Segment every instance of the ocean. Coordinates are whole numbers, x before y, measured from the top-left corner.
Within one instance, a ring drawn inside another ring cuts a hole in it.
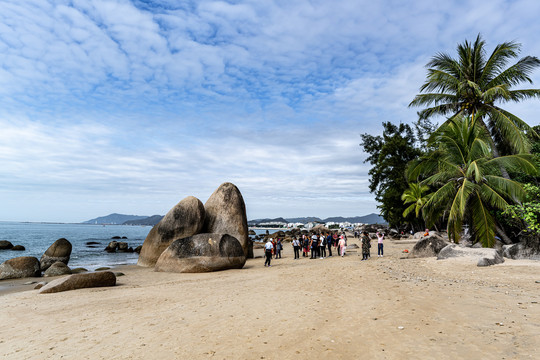
[[[103,250],[114,236],[127,237],[127,239],[116,240],[126,242],[133,248],[142,245],[152,226],[105,225],[69,224],[35,223],[7,222],[0,222],[0,240],[8,240],[14,245],[21,245],[25,247],[26,251],[0,250],[0,263],[15,257],[26,256],[34,256],[39,260],[45,251],[59,238],[65,238],[70,241],[73,247],[69,263],[69,268],[83,267],[91,271],[103,266],[113,266],[129,264],[136,264],[138,257],[138,253],[108,253]],[[98,242],[94,247],[87,247],[86,242]]]

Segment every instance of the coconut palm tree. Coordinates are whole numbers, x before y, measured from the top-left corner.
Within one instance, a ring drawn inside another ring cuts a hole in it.
[[[419,217],[422,208],[429,198],[423,194],[430,188],[428,186],[422,185],[418,183],[409,183],[409,188],[405,190],[401,197],[404,203],[404,204],[413,203],[403,211],[403,217],[407,217],[413,210],[417,218]]]
[[[437,146],[437,150],[410,166],[407,174],[410,179],[417,179],[422,172],[425,177],[420,184],[436,189],[430,196],[424,206],[424,211],[430,214],[429,218],[434,219],[441,217],[446,218],[448,234],[455,242],[459,242],[464,223],[468,225],[474,242],[479,241],[484,247],[493,247],[497,227],[496,220],[492,214],[492,210],[503,210],[509,205],[524,198],[525,194],[520,183],[502,177],[501,168],[516,169],[529,174],[537,174],[537,169],[531,154],[522,154],[493,157],[490,136],[484,127],[477,122],[475,118],[458,116],[451,119],[441,126],[430,138],[429,143]]]
[[[420,87],[420,92],[408,106],[426,107],[418,113],[423,120],[436,115],[441,115],[451,118],[456,115],[473,116],[478,123],[490,132],[492,142],[498,146],[492,147],[493,155],[529,152],[529,142],[526,136],[527,132],[535,132],[522,120],[498,105],[508,102],[518,102],[525,99],[540,97],[540,89],[511,89],[517,85],[526,82],[532,83],[530,75],[534,69],[540,66],[540,61],[537,57],[525,56],[507,68],[509,61],[518,57],[520,44],[513,42],[505,42],[496,46],[488,58],[485,43],[479,33],[474,43],[466,42],[457,46],[457,60],[445,53],[437,53],[427,65],[428,71],[426,82]]]

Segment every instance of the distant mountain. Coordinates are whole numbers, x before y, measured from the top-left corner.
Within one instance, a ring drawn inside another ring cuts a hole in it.
[[[254,226],[258,224],[265,223],[278,222],[297,223],[301,223],[305,224],[311,222],[322,222],[320,223],[334,222],[338,223],[345,222],[355,223],[376,224],[385,224],[386,222],[384,218],[374,213],[367,215],[363,216],[349,217],[330,217],[325,219],[321,219],[317,217],[282,218],[283,217],[272,219],[268,218],[262,219],[256,219],[248,221],[248,226]]]
[[[128,215],[121,214],[115,213],[109,215],[89,220],[82,223],[85,224],[113,224],[117,225],[124,224],[126,221],[146,219],[148,216]]]
[[[153,226],[163,219],[163,216],[159,215],[154,215],[143,219],[135,220],[129,220],[123,223],[123,225],[142,225]]]

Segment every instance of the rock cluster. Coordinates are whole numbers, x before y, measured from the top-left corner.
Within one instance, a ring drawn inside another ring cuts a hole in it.
[[[61,262],[67,265],[69,261],[72,249],[72,244],[68,240],[64,238],[60,238],[53,243],[45,252],[41,257],[40,262],[41,270],[43,271],[47,270],[50,266],[56,262]]]
[[[148,267],[156,266],[156,271],[185,272],[204,272],[243,267],[246,257],[252,254],[252,242],[249,238],[245,205],[242,195],[236,186],[230,183],[224,183],[213,193],[204,205],[197,198],[190,196],[184,199],[171,209],[159,223],[153,227],[144,242],[139,256],[138,265]]]

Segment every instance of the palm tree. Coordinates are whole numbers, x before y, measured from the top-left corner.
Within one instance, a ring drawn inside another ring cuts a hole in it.
[[[523,120],[500,107],[499,103],[516,102],[531,98],[540,97],[540,89],[513,90],[510,88],[524,82],[532,83],[530,75],[534,69],[540,66],[540,61],[537,57],[528,56],[521,58],[512,66],[506,67],[509,61],[517,57],[520,49],[520,44],[513,42],[505,42],[496,46],[490,56],[486,57],[485,43],[479,33],[474,43],[466,42],[457,46],[458,60],[445,53],[437,53],[427,65],[428,71],[426,82],[420,87],[420,92],[408,106],[427,107],[418,113],[421,119],[426,119],[436,115],[441,115],[451,118],[456,115],[473,116],[480,125],[490,132],[492,142],[497,145],[491,148],[495,157],[501,154],[529,152],[529,142],[526,136],[526,132],[535,133]]]
[[[473,242],[479,241],[484,247],[493,247],[495,232],[498,227],[492,211],[497,209],[504,210],[508,205],[524,198],[525,194],[520,183],[502,177],[501,168],[516,169],[529,174],[537,174],[537,169],[531,154],[522,154],[493,157],[490,137],[484,127],[477,122],[475,118],[458,116],[451,119],[441,126],[430,138],[429,143],[437,146],[437,150],[410,166],[407,174],[410,179],[417,179],[422,172],[426,177],[420,184],[437,189],[430,196],[424,206],[425,212],[431,214],[429,218],[434,219],[441,217],[447,218],[448,235],[458,243],[464,224],[469,225]]]
[[[430,188],[428,186],[422,185],[418,183],[409,183],[409,188],[402,194],[401,198],[405,204],[412,203],[409,207],[406,208],[403,213],[403,217],[407,217],[414,209],[417,219],[424,205],[429,198],[423,194]]]

